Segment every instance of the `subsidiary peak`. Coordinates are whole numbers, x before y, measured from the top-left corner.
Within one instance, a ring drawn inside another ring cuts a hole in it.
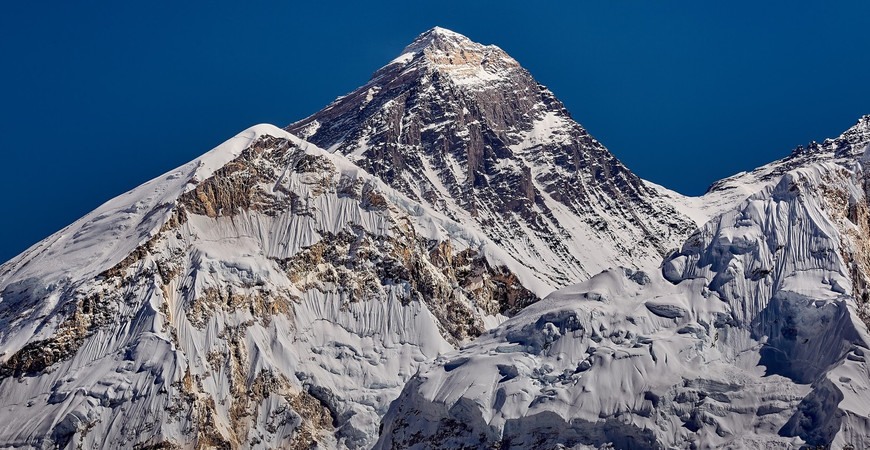
[[[706,193],[731,191],[738,193],[738,197],[759,190],[766,184],[773,183],[786,173],[792,170],[809,166],[820,162],[827,161],[847,163],[863,156],[870,143],[870,115],[864,115],[858,119],[856,123],[836,137],[825,139],[820,142],[815,141],[796,147],[788,156],[755,169],[750,172],[742,172],[715,182]]]
[[[843,137],[849,138],[848,137],[857,135],[862,136],[866,136],[870,137],[870,114],[861,116],[855,124],[843,133]]]

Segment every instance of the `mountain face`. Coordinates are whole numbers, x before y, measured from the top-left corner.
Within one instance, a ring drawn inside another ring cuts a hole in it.
[[[481,231],[554,287],[579,282],[606,268],[619,265],[638,268],[656,267],[663,255],[694,228],[694,224],[673,209],[571,118],[564,106],[511,57],[497,47],[481,45],[451,31],[435,28],[421,35],[392,62],[376,72],[367,84],[330,104],[326,109],[288,127],[289,131],[328,150],[339,153],[409,197]]]
[[[870,234],[870,171],[868,116],[839,138],[802,150],[749,174],[723,181],[707,195],[715,197],[725,187],[742,188],[739,177],[749,177],[765,186],[735,207],[720,214],[690,236],[679,250],[666,257],[660,269],[648,274],[623,268],[605,271],[585,283],[559,290],[459,351],[443,356],[408,382],[400,398],[390,407],[377,448],[592,448],[607,447],[642,449],[679,448],[797,448],[806,445],[828,448],[867,448],[870,444],[870,372],[866,360],[870,345],[867,281]]]
[[[717,183],[703,198],[687,198],[637,178],[569,116],[562,104],[503,51],[438,27],[420,36],[364,86],[285,130],[269,125],[254,126],[192,162],[119,196],[0,267],[0,448],[496,448],[791,448],[802,444],[869,447],[867,350],[870,220],[865,150],[870,139],[870,116],[838,138],[798,150],[788,158]]]

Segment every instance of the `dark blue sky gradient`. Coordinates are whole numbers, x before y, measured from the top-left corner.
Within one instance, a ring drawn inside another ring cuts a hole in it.
[[[364,82],[417,35],[436,24],[460,32],[479,42],[497,44],[518,60],[565,103],[576,119],[640,176],[687,194],[701,194],[712,181],[784,156],[796,145],[837,135],[870,110],[870,1],[808,2],[612,2],[446,1],[434,2],[228,2],[107,2],[6,2],[0,10],[0,144],[4,163],[0,183],[0,261],[6,260],[114,196],[198,156],[248,126],[265,121],[282,126],[309,115]]]

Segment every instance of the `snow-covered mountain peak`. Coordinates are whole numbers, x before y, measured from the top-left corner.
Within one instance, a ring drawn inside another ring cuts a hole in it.
[[[839,136],[835,138],[830,138],[820,142],[813,141],[806,146],[798,146],[785,160],[792,159],[801,162],[806,162],[807,158],[814,161],[824,158],[849,158],[861,156],[867,144],[870,144],[870,115],[865,115],[858,119],[855,125],[846,130]]]
[[[435,28],[419,36],[401,55],[378,71],[367,84],[339,99],[313,115],[289,126],[287,130],[325,149],[346,155],[350,160],[408,196],[464,223],[472,223],[555,287],[582,280],[616,263],[633,267],[654,266],[675,240],[695,226],[663,201],[572,118],[562,103],[499,47],[482,45],[451,31]]]
[[[846,149],[846,151],[836,156],[860,156],[870,142],[870,115],[863,115],[857,122],[834,141],[838,149]]]
[[[365,85],[283,131],[267,124],[250,128],[199,158],[118,197],[0,267],[0,448],[228,448],[380,448],[796,448],[801,445],[868,448],[870,381],[866,354],[870,345],[870,115],[836,138],[816,142],[758,170],[726,179],[703,198],[687,198],[639,179],[571,117],[560,101],[503,51],[437,26],[419,37]]]
[[[193,161],[110,200],[72,224],[33,246],[0,267],[0,291],[12,282],[32,279],[49,286],[69,280],[87,279],[117,264],[145,242],[154,236],[171,215],[174,203],[181,194],[194,188],[198,182],[209,178],[219,169],[234,159],[253,142],[264,135],[280,135],[298,145],[303,141],[271,125],[261,124],[246,129]]]
[[[774,183],[788,171],[827,161],[847,164],[862,156],[870,143],[870,115],[864,115],[851,127],[835,138],[829,138],[819,142],[814,141],[806,145],[796,147],[788,156],[755,169],[750,172],[742,172],[715,182],[704,196],[708,201],[718,196],[733,197],[740,200],[750,194]]]
[[[248,129],[199,158],[114,199],[0,267],[0,447],[171,448],[364,448],[376,438],[378,420],[404,383],[422,363],[491,328],[550,290],[488,237],[406,197],[336,153],[330,153],[271,125],[260,125]]]
[[[852,126],[836,137],[824,139],[821,143],[814,141],[804,146],[798,146],[785,157],[749,171],[745,171],[717,181],[711,185],[703,196],[695,197],[686,196],[650,182],[646,182],[648,186],[658,191],[662,197],[668,199],[675,208],[683,214],[693,218],[699,227],[704,225],[710,219],[737,206],[742,201],[755,193],[771,187],[777,183],[783,175],[792,170],[809,167],[819,163],[833,163],[849,167],[856,161],[860,161],[866,168],[869,155],[867,151],[870,147],[870,115],[864,115]]]

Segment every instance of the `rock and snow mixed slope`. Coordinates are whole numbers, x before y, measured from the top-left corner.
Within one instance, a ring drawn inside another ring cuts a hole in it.
[[[868,159],[855,156],[869,144],[866,133],[841,154],[818,154],[793,164],[751,197],[708,222],[662,263],[661,270],[649,273],[620,269],[603,272],[584,283],[558,291],[456,353],[445,355],[410,381],[388,414],[377,448],[595,448],[611,444],[619,448],[796,448],[803,445],[870,447],[870,373],[865,359],[870,348],[867,282],[870,233]],[[867,116],[843,136],[866,129]]]
[[[393,145],[366,134],[366,143],[355,149],[346,134],[378,125],[377,117],[331,117],[335,104],[318,114],[321,130],[349,129],[328,153],[272,126],[255,126],[197,160],[113,200],[0,267],[0,393],[5,421],[0,427],[0,444],[15,446],[117,446],[154,445],[255,447],[324,445],[365,448],[375,440],[381,415],[419,365],[477,336],[564,283],[581,279],[616,262],[646,264],[656,260],[666,242],[645,226],[645,217],[676,218],[674,222],[649,222],[669,236],[687,232],[686,223],[570,118],[556,99],[499,49],[477,45],[447,30],[435,29],[419,37],[403,55],[376,75],[377,83],[364,89],[372,110],[386,115],[397,100],[426,119],[401,128],[401,136],[422,135],[416,158],[438,145],[454,149],[440,153],[442,160],[418,160],[403,147],[372,163],[358,157]],[[308,122],[305,135],[325,144],[328,133],[312,132]],[[370,176],[339,153],[346,153],[376,176]],[[430,169],[462,180],[432,177]],[[358,108],[359,103],[344,103],[339,109]],[[422,183],[407,184],[416,172]]]
[[[634,448],[793,446],[802,442],[867,445],[867,276],[870,272],[870,218],[863,150],[870,139],[868,116],[839,138],[810,147],[752,173],[726,179],[699,201],[639,180],[573,120],[553,95],[501,50],[437,28],[423,34],[361,88],[284,131],[269,125],[254,126],[198,159],[114,199],[0,267],[0,448],[334,448],[602,446]],[[557,287],[583,280],[540,301]],[[685,241],[695,225],[711,220]]]
[[[493,326],[551,289],[484,236],[412,201],[339,156],[324,151],[271,125],[252,127],[201,158],[118,197],[0,268],[0,447],[55,447],[124,448],[139,446],[305,448],[318,443],[327,447],[368,447],[374,440],[381,415],[419,365]]]
[[[620,163],[607,149],[575,122],[559,100],[499,47],[481,45],[447,29],[435,28],[418,37],[398,58],[376,72],[368,83],[306,119],[289,126],[288,130],[326,149],[340,153],[415,200],[486,233],[505,250],[556,287],[579,282],[604,269],[620,265],[639,268],[655,267],[663,255],[694,229],[694,225]]]

